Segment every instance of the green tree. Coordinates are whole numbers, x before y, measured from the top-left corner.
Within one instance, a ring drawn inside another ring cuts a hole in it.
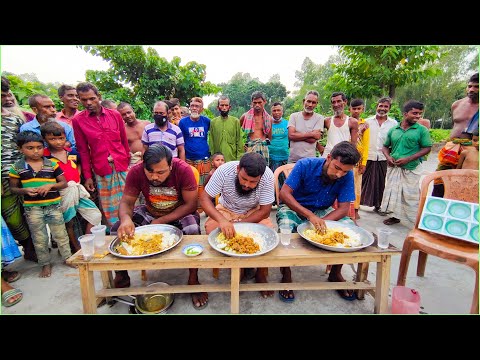
[[[340,89],[347,94],[347,98],[358,97],[366,99],[377,98],[388,94],[393,100],[397,88],[438,74],[440,70],[430,65],[442,55],[438,46],[339,46],[339,53],[341,57],[341,62],[333,65],[335,71],[328,84],[327,89],[334,91]]]
[[[109,63],[110,69],[106,71],[96,71],[88,70],[86,76],[87,81],[94,83],[102,93],[103,97],[113,98],[117,101],[125,101],[133,104],[139,117],[149,119],[155,101],[174,97],[179,98],[182,105],[187,105],[191,97],[210,95],[220,92],[220,88],[214,84],[206,81],[206,65],[200,64],[193,61],[180,66],[181,58],[175,57],[169,62],[158,54],[156,50],[149,48],[145,51],[142,46],[78,46],[85,51],[95,56],[99,56]]]

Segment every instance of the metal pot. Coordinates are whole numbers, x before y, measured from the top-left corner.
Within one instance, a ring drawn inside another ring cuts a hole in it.
[[[165,314],[170,307],[173,303],[174,299],[174,294],[168,293],[163,293],[161,294],[149,294],[133,296],[129,295],[134,301],[130,301],[119,297],[112,297],[117,301],[131,306],[130,311],[132,314],[132,307],[135,312],[141,314]],[[162,282],[153,283],[147,286],[170,286],[167,284]]]

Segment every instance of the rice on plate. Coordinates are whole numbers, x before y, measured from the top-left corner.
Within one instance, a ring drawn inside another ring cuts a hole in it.
[[[264,240],[261,235],[251,231],[245,231],[241,232],[236,232],[236,234],[233,238],[227,239],[224,234],[220,232],[216,239],[218,248],[231,253],[240,254],[252,254],[260,252],[265,249],[265,245]]]
[[[318,243],[328,246],[344,248],[349,248],[361,246],[362,242],[359,234],[350,229],[342,227],[338,227],[334,228],[327,228],[326,234],[320,234],[314,229],[308,229],[304,231],[304,235],[309,239]]]

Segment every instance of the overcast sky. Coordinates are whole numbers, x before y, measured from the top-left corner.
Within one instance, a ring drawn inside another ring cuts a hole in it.
[[[206,80],[216,84],[229,81],[237,72],[247,73],[263,82],[267,82],[273,74],[279,74],[281,82],[292,92],[295,88],[295,71],[300,70],[304,59],[308,56],[315,64],[323,64],[337,51],[333,46],[323,45],[256,45],[252,46],[244,45],[156,45],[151,47],[155,48],[160,56],[170,61],[175,56],[181,57],[181,66],[190,61],[205,64],[207,73]],[[14,45],[1,47],[1,70],[16,74],[35,73],[41,82],[59,82],[75,85],[79,82],[85,80],[85,70],[106,70],[109,64],[101,58],[91,55],[73,45],[41,46]]]

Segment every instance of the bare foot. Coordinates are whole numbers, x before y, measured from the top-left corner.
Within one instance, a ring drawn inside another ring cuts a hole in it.
[[[193,293],[191,294],[192,298],[192,302],[195,309],[199,310],[202,309],[207,306],[208,302],[208,293],[204,292],[200,293]],[[196,280],[190,280],[189,278],[188,285],[200,285],[200,283]]]
[[[255,275],[256,283],[268,283],[265,273],[266,272],[266,268],[257,268],[256,277]],[[274,291],[262,291],[260,292],[263,298],[271,297],[274,295]]]
[[[63,264],[69,267],[77,269],[78,267],[78,265],[70,264],[72,263],[67,263],[66,259],[63,263],[65,263]]]
[[[47,264],[42,267],[42,270],[39,276],[40,277],[44,278],[49,277],[51,276],[51,272],[52,268],[51,264]]]

